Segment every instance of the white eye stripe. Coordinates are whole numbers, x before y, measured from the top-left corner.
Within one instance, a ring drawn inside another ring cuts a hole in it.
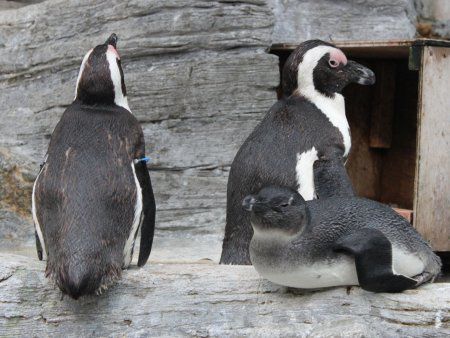
[[[94,49],[90,49],[85,55],[82,61],[77,79],[75,92],[75,96],[74,100],[76,99],[78,92],[78,88],[81,77],[85,67],[85,65],[87,61],[93,50]]]
[[[351,146],[351,141],[348,122],[345,115],[345,104],[343,96],[341,94],[335,93],[334,98],[330,98],[317,91],[314,84],[313,76],[313,72],[319,61],[325,54],[335,55],[339,50],[333,47],[321,45],[313,48],[309,50],[304,54],[302,62],[298,66],[297,82],[298,84],[297,92],[314,104],[323,112],[334,126],[339,129],[340,133],[342,134],[344,146],[345,147],[344,156],[348,156]]]
[[[115,96],[114,100],[115,104],[124,108],[131,112],[128,103],[127,98],[122,91],[122,78],[118,63],[117,53],[115,53],[109,49],[108,49],[106,53],[107,61],[108,61],[111,78],[113,83]]]

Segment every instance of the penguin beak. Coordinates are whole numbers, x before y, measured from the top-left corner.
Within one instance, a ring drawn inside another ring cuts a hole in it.
[[[371,85],[375,83],[375,74],[368,68],[352,60],[348,60],[348,61],[343,70],[347,73],[348,79],[352,82],[357,83],[363,85]]]
[[[242,203],[242,207],[247,211],[252,211],[253,207],[256,202],[256,199],[251,195],[249,195],[245,197]]]
[[[113,46],[116,50],[117,47],[117,44],[118,38],[116,34],[114,33],[106,40],[105,44]]]

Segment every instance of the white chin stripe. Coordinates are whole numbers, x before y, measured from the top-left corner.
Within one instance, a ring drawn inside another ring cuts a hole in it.
[[[297,155],[296,175],[298,187],[298,191],[302,197],[306,200],[311,200],[315,198],[315,189],[313,167],[315,161],[318,160],[317,151],[313,146],[311,149],[302,153]]]
[[[319,46],[309,50],[304,54],[302,62],[298,65],[298,75],[297,79],[298,83],[298,92],[312,103],[327,116],[330,121],[340,132],[342,134],[345,151],[344,152],[344,156],[348,156],[351,146],[351,141],[349,127],[345,112],[345,104],[343,96],[340,94],[336,93],[333,98],[327,97],[315,89],[313,78],[313,71],[320,59],[327,53],[335,53],[340,50],[330,46]]]
[[[74,100],[77,98],[79,81],[80,81],[81,77],[85,67],[85,65],[87,61],[93,50],[94,49],[90,49],[85,55],[82,61],[78,75],[76,85],[75,96]]]
[[[106,54],[107,59],[109,66],[110,73],[114,88],[115,99],[114,100],[115,104],[124,108],[131,112],[128,103],[127,98],[122,91],[122,80],[121,75],[117,61],[118,55],[115,49],[111,45],[111,48],[108,47]]]
[[[135,169],[134,162],[131,163],[132,171],[136,187],[136,199],[134,211],[134,217],[129,236],[125,244],[124,251],[123,256],[124,254],[124,260],[123,267],[126,268],[130,265],[132,258],[132,251],[135,243],[136,232],[138,231],[142,218],[143,201],[142,194],[142,190],[140,186],[139,181],[136,175]]]

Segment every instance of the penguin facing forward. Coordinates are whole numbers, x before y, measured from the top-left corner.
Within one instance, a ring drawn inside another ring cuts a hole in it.
[[[241,208],[241,201],[248,193],[255,193],[264,186],[270,184],[288,186],[298,190],[305,200],[335,196],[354,195],[351,183],[344,166],[351,144],[349,127],[345,114],[344,98],[340,93],[344,87],[350,83],[369,85],[375,82],[374,73],[366,67],[347,59],[343,52],[330,44],[319,40],[311,40],[303,43],[292,53],[285,63],[282,82],[283,98],[276,103],[240,148],[232,164],[228,180],[226,225],[221,260],[222,264],[250,264],[248,249],[252,233],[249,217]]]
[[[261,276],[275,283],[286,286],[307,289],[349,285],[359,285],[366,290],[376,292],[400,292],[406,289],[414,288],[437,277],[441,268],[441,262],[429,246],[407,221],[386,205],[367,199],[355,197],[333,197],[328,199],[305,201],[297,191],[286,187],[269,186],[264,188],[256,195],[248,195],[241,204],[249,212],[254,233],[250,246],[250,257],[255,268]]]
[[[47,260],[46,275],[54,280],[63,293],[76,299],[82,295],[100,293],[120,277],[122,269],[130,266],[136,235],[141,228],[141,239],[138,266],[144,266],[149,256],[152,245],[155,221],[155,202],[149,174],[146,165],[144,136],[140,125],[129,109],[120,58],[116,48],[117,36],[113,33],[105,43],[90,50],[83,59],[77,81],[75,99],[65,111],[52,134],[45,161],[35,181],[32,196],[32,212],[35,225],[38,257]]]

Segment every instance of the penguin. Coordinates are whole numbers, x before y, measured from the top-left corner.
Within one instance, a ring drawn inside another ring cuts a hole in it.
[[[120,57],[117,51],[117,36],[113,33],[105,43],[92,48],[84,57],[78,75],[74,100],[65,111],[52,134],[45,160],[35,181],[32,192],[32,214],[35,225],[37,254],[40,260],[46,259],[46,276],[54,280],[62,292],[75,299],[85,295],[101,293],[120,278],[122,269],[128,268],[132,259],[135,240],[139,228],[141,235],[138,266],[144,266],[151,252],[155,223],[155,202],[151,181],[146,164],[144,135],[138,121],[130,111]]]
[[[273,105],[267,114],[242,145],[235,157],[230,170],[227,189],[227,205],[225,233],[220,264],[250,264],[248,249],[252,233],[249,217],[241,208],[241,200],[249,193],[255,193],[264,186],[270,184],[289,186],[299,191],[305,200],[335,196],[350,196],[354,194],[353,189],[344,165],[350,151],[351,143],[349,126],[345,114],[344,98],[340,91],[350,83],[369,85],[375,83],[375,75],[371,70],[353,61],[347,59],[344,53],[333,45],[319,40],[310,40],[299,45],[289,57],[284,65],[282,83],[283,97]]]
[[[269,186],[263,188],[258,194],[245,197],[242,203],[243,208],[249,213],[253,230],[253,235],[250,245],[250,257],[254,267],[261,276],[277,284],[295,288],[312,289],[340,286],[360,285],[365,290],[375,292],[398,292],[416,287],[424,283],[433,281],[439,275],[441,268],[440,258],[434,254],[431,248],[407,221],[386,205],[368,199],[349,196],[345,197],[338,196],[327,199],[319,199],[307,201],[295,190],[289,187]]]

